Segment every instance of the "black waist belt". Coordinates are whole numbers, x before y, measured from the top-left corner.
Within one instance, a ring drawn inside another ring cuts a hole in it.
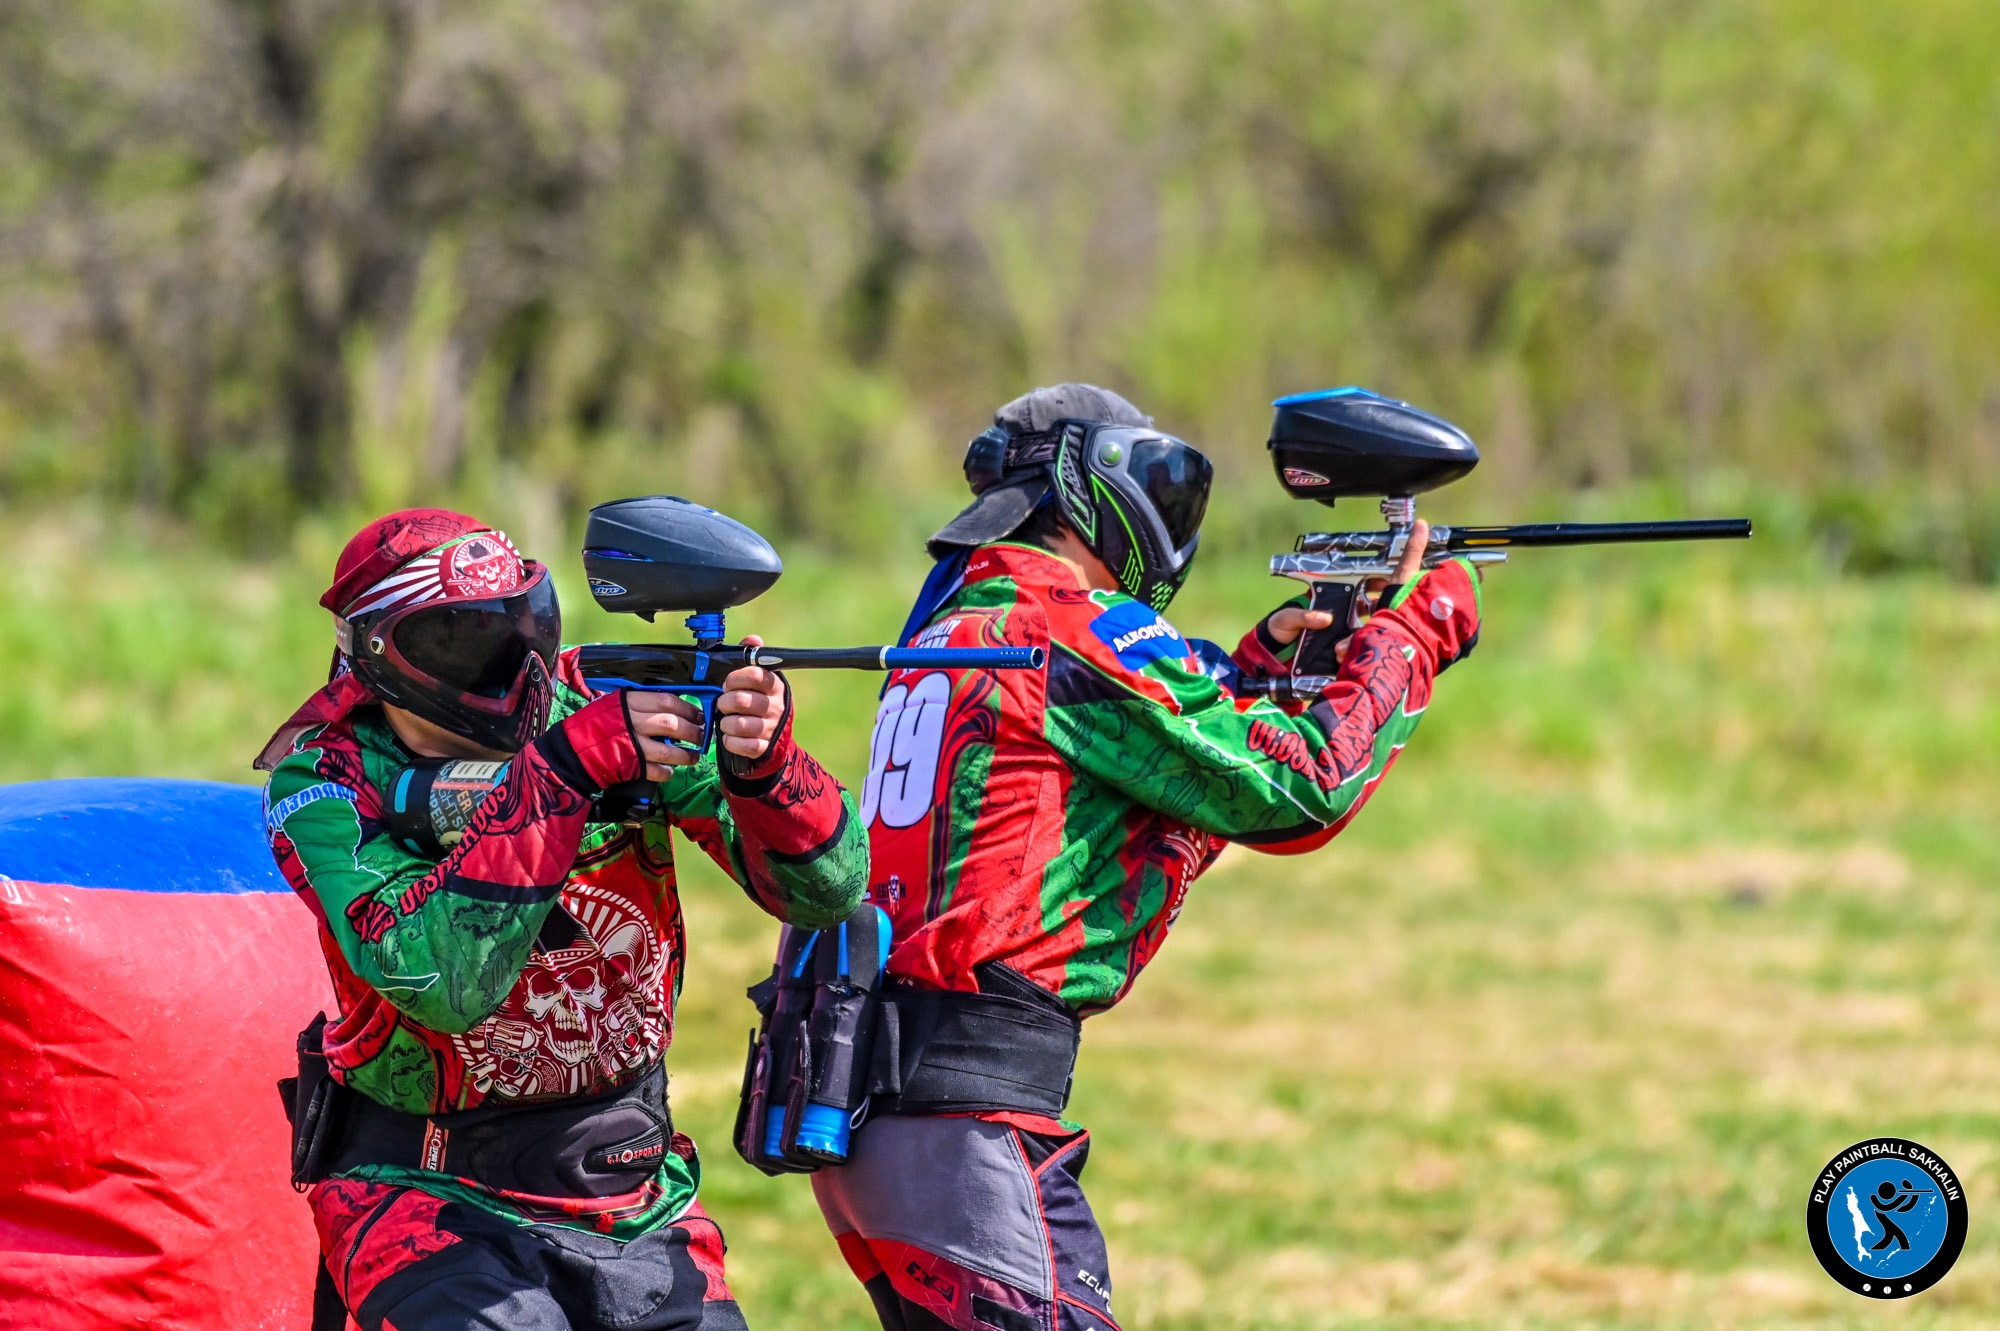
[[[1059,1116],[1068,1102],[1080,1037],[1080,1022],[1067,1009],[992,993],[968,993],[897,987],[886,991],[883,998],[893,1011],[893,1055],[897,1079],[884,1107],[891,1113],[910,1115],[999,1110]]]
[[[671,1145],[673,1130],[666,1102],[667,1079],[663,1064],[656,1064],[636,1081],[606,1092],[532,1104],[490,1102],[469,1110],[423,1116],[387,1108],[365,1095],[349,1092],[345,1126],[325,1173],[338,1174],[365,1165],[386,1165],[462,1176],[489,1188],[544,1197],[608,1197],[636,1190],[657,1171]]]

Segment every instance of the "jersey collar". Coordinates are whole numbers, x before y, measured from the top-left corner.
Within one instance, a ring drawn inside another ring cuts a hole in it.
[[[326,726],[344,719],[359,707],[380,701],[353,673],[343,671],[335,676],[325,687],[314,693],[270,739],[253,764],[256,769],[269,771],[290,752],[297,739],[309,729]]]
[[[978,547],[969,556],[964,579],[967,584],[995,577],[1006,577],[1020,583],[1049,586],[1082,588],[1083,584],[1073,568],[1055,555],[1039,547],[1009,542],[997,542]]]

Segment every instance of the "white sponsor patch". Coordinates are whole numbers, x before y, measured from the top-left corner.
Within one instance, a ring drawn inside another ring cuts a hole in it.
[[[1114,651],[1122,653],[1140,642],[1164,638],[1175,638],[1179,636],[1175,630],[1163,621],[1159,621],[1116,636],[1112,641]]]
[[[946,619],[922,631],[910,645],[916,648],[935,648],[948,645],[952,634],[961,622],[959,617],[954,616]]]

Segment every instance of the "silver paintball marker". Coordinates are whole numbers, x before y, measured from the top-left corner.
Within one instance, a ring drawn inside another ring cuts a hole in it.
[[[1242,691],[1281,697],[1315,697],[1338,668],[1335,648],[1359,625],[1366,603],[1360,591],[1368,581],[1392,579],[1415,522],[1415,495],[1460,479],[1475,467],[1480,457],[1472,439],[1451,423],[1406,404],[1354,386],[1278,398],[1269,446],[1280,481],[1290,494],[1332,505],[1337,498],[1380,496],[1386,530],[1302,534],[1293,553],[1273,557],[1271,573],[1305,582],[1310,591],[1309,607],[1333,614],[1333,628],[1306,631],[1298,641],[1289,676],[1245,679]],[[1479,565],[1504,562],[1509,548],[1713,539],[1747,539],[1753,530],[1748,518],[1613,523],[1558,523],[1472,527],[1433,526],[1422,562],[1427,569],[1460,557]]]

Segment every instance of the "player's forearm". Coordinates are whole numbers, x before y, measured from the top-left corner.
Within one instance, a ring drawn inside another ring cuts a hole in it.
[[[723,784],[739,849],[743,887],[771,914],[803,927],[819,929],[846,917],[859,903],[867,885],[867,841],[850,794],[790,737],[789,719],[781,737],[782,747],[766,775],[749,781],[725,774]]]

